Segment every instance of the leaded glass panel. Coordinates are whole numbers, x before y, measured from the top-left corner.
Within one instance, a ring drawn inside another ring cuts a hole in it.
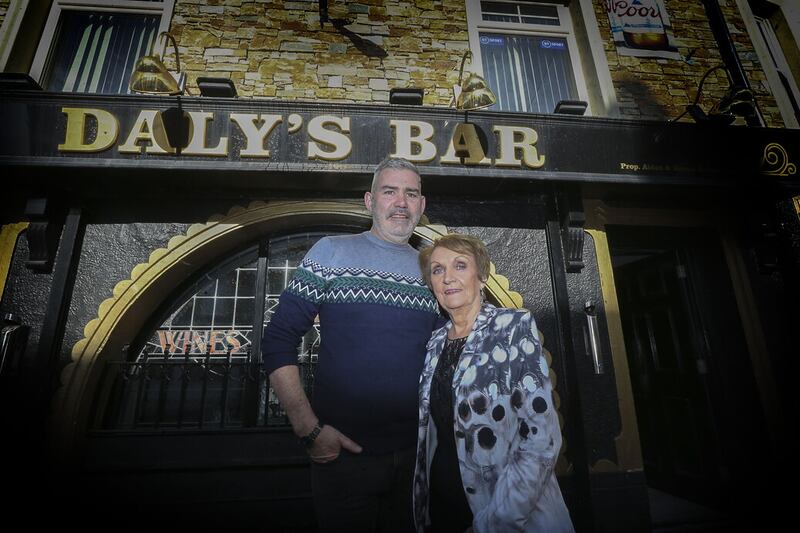
[[[305,233],[270,240],[267,246],[255,247],[202,276],[190,291],[174,305],[159,327],[154,329],[131,362],[109,362],[106,368],[109,400],[107,408],[98,424],[104,429],[134,429],[268,426],[288,424],[288,420],[269,385],[260,363],[260,348],[254,345],[254,327],[263,328],[269,323],[280,296],[307,252],[324,233]],[[303,384],[310,398],[320,341],[319,326],[316,321],[298,347],[298,361]],[[257,301],[257,294],[264,294],[264,301]]]

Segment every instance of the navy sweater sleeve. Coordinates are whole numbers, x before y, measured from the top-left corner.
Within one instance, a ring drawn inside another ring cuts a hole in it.
[[[268,375],[280,367],[298,364],[298,347],[304,335],[311,327],[317,314],[317,306],[285,290],[280,297],[278,306],[263,336],[262,349],[263,366]]]
[[[262,355],[263,367],[268,375],[280,367],[298,364],[298,349],[303,337],[311,328],[318,313],[326,283],[322,267],[320,267],[320,251],[326,247],[325,239],[321,239],[309,251],[287,287],[280,296],[278,305],[264,333],[262,340]]]

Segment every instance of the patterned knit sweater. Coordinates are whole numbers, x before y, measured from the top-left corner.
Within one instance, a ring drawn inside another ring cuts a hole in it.
[[[415,446],[419,376],[424,362],[426,344],[437,321],[438,309],[437,302],[420,277],[416,251],[409,244],[397,245],[383,240],[368,232],[359,234],[323,238],[310,249],[280,299],[279,304],[264,334],[262,352],[265,370],[268,374],[280,367],[297,363],[297,348],[301,339],[319,315],[321,343],[315,375],[312,405],[321,422],[334,426],[362,446],[365,453],[384,453]]]

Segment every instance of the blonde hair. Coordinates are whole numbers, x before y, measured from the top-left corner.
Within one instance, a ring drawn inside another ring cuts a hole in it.
[[[484,282],[488,279],[490,272],[490,262],[488,250],[483,242],[479,239],[470,235],[456,234],[448,234],[435,240],[432,245],[421,250],[418,258],[421,272],[426,285],[431,288],[431,281],[430,262],[432,253],[436,248],[441,247],[445,248],[454,252],[465,254],[472,256],[475,260],[480,280]]]

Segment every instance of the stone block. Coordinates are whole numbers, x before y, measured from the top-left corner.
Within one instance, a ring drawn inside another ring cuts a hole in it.
[[[368,84],[370,88],[375,91],[389,91],[388,81],[383,78],[370,78]]]
[[[314,45],[311,43],[293,42],[283,41],[280,45],[280,50],[283,51],[306,52],[314,52]]]
[[[198,46],[204,48],[219,46],[220,42],[221,33],[204,28],[191,29],[185,28],[182,32],[180,38],[179,45],[184,46]]]
[[[363,4],[357,3],[347,4],[348,12],[356,14],[360,13],[369,14],[370,10],[369,6]]]
[[[206,48],[203,55],[206,57],[215,56],[234,56],[234,50],[230,48]]]
[[[343,88],[319,88],[316,92],[317,97],[322,99],[335,100],[339,100],[344,99],[347,95],[347,91]]]

